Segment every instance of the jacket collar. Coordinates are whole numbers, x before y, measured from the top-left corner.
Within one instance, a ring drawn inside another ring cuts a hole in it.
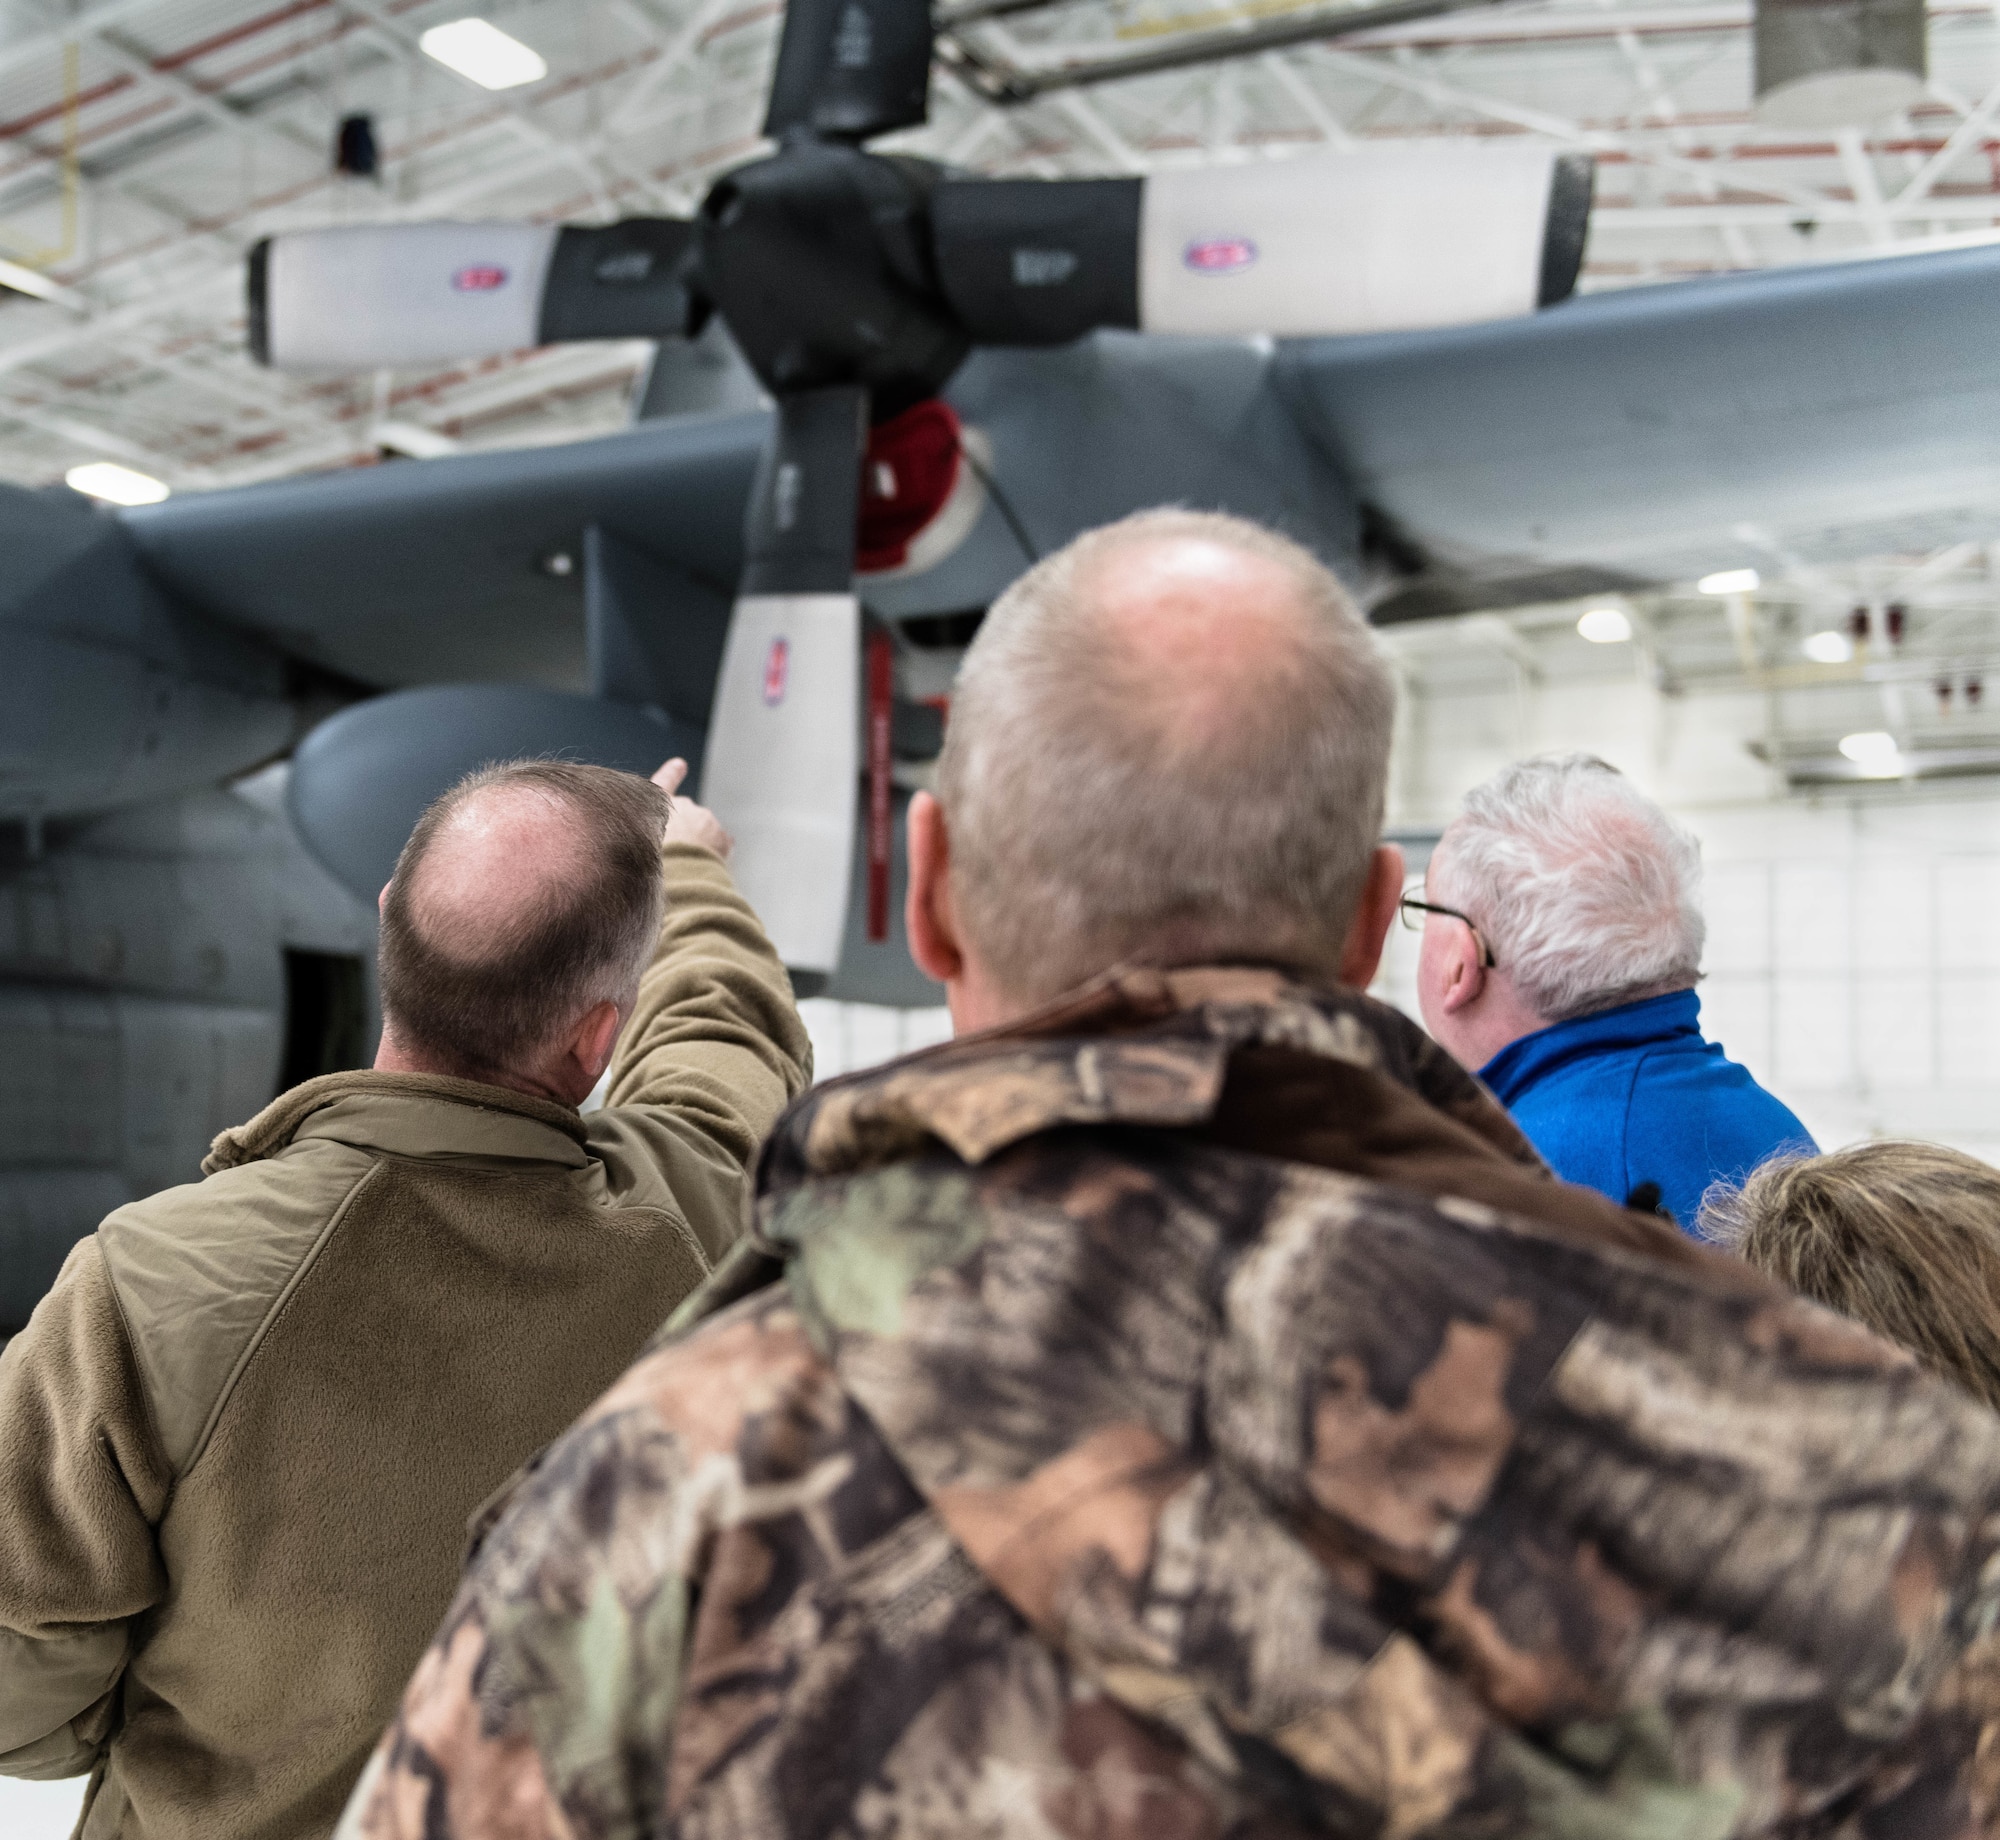
[[[1508,1115],[1446,1052],[1399,1012],[1354,990],[1306,986],[1264,967],[1221,966],[1170,970],[1120,968],[1025,1018],[817,1087],[783,1116],[756,1165],[755,1227],[666,1326],[675,1333],[772,1280],[812,1231],[812,1208],[796,1214],[787,1203],[804,1185],[912,1158],[936,1141],[974,1167],[1035,1135],[1064,1127],[1114,1125],[1175,1129],[1225,1149],[1329,1169],[1426,1197],[1469,1200],[1570,1240],[1684,1266],[1716,1258],[1663,1221],[1630,1213],[1598,1194],[1557,1181]]]
[[[271,1157],[301,1138],[323,1137],[380,1153],[410,1157],[555,1162],[581,1168],[587,1161],[584,1120],[575,1109],[500,1087],[439,1075],[364,1070],[320,1076],[285,1092],[248,1123],[219,1133],[201,1167],[204,1175]]]
[[[1114,1124],[1188,1128],[1215,1117],[1233,1056],[1250,1047],[1276,1048],[1361,1070],[1408,1090],[1480,1138],[1498,1157],[1539,1172],[1540,1160],[1510,1119],[1444,1051],[1401,1013],[1357,991],[1304,985],[1276,970],[1248,965],[1178,969],[1118,968],[1025,1017],[823,1085],[788,1114],[765,1154],[769,1180],[865,1167],[908,1155],[927,1137],[939,1140],[974,1166],[1017,1142],[1060,1126]]]
[[[1699,995],[1691,988],[1621,1005],[1550,1026],[1511,1042],[1480,1069],[1479,1077],[1503,1104],[1508,1106],[1554,1069],[1573,1059],[1655,1045],[1679,1036],[1692,1043],[1700,1042]]]

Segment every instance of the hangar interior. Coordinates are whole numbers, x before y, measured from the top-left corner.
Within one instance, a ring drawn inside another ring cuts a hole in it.
[[[569,345],[361,378],[300,379],[254,365],[245,352],[242,263],[257,238],[295,226],[445,216],[581,221],[693,208],[711,176],[753,151],[782,9],[774,0],[566,0],[479,9],[545,64],[541,80],[493,91],[421,51],[424,31],[465,11],[446,0],[19,0],[0,24],[0,478],[38,488],[92,461],[124,464],[180,494],[310,472],[568,440],[622,425],[652,357],[644,341]],[[1986,972],[1974,944],[1994,870],[1990,775],[2000,764],[2000,720],[1982,693],[1993,653],[2000,555],[1959,531],[1911,526],[1898,553],[1818,566],[1745,528],[1762,580],[1752,593],[1663,592],[1488,612],[1394,629],[1390,636],[1406,698],[1391,820],[1418,853],[1465,785],[1506,756],[1547,746],[1597,746],[1698,824],[1710,848],[1710,1008],[1727,1045],[1789,1093],[1829,1137],[1923,1126],[1975,1148],[1996,1078],[1983,1061]],[[1827,130],[1772,127],[1751,113],[1751,8],[1741,0],[1565,0],[1467,8],[1356,32],[1316,0],[1071,0],[1012,11],[950,4],[930,123],[888,142],[991,175],[1117,174],[1274,159],[1360,141],[1536,138],[1595,154],[1599,171],[1580,291],[1964,242],[2000,223],[1999,28],[1988,6],[1932,5],[1926,86],[1873,125]],[[814,1004],[823,1065],[832,1071],[935,1035],[938,1017]],[[1047,77],[1240,38],[1286,38],[1252,55],[1035,92]],[[954,68],[1025,74],[1026,99],[993,103]],[[1847,760],[1840,742],[1887,734],[1891,753]],[[339,170],[341,123],[359,117],[368,137]]]
[[[0,11],[0,479],[34,489],[110,462],[179,495],[315,472],[569,441],[624,425],[653,356],[646,341],[576,344],[355,378],[301,379],[255,365],[246,352],[243,263],[256,240],[294,227],[453,216],[584,222],[694,208],[712,176],[754,151],[783,7],[757,0],[13,0]],[[1827,561],[1742,527],[1754,575],[1397,625],[1386,634],[1404,694],[1389,823],[1417,864],[1465,788],[1507,760],[1544,749],[1591,748],[1628,771],[1700,833],[1707,858],[1709,1032],[1789,1101],[1828,1146],[1879,1133],[1921,1134],[2000,1158],[2000,970],[1991,949],[2000,865],[2000,543],[1916,521],[1889,552]],[[1325,0],[1065,0],[1010,9],[940,0],[945,50],[928,125],[886,143],[992,175],[1132,174],[1285,159],[1313,149],[1434,137],[1540,141],[1595,154],[1599,171],[1580,291],[2000,239],[2000,18],[1989,4],[1933,0],[1922,92],[1874,123],[1826,130],[1769,125],[1752,115],[1750,0],[1535,0],[1463,7],[1356,32]],[[809,1002],[823,1074],[940,1037],[942,1012]],[[425,54],[423,34],[471,13],[500,27],[544,67],[536,80],[494,90]],[[327,883],[283,922],[300,979],[366,956],[370,917]],[[54,1076],[40,1055],[0,1067],[0,1100],[28,1140],[69,1145],[79,1128],[61,1084],[95,1065],[83,1052]],[[200,845],[218,865],[279,847],[270,773],[217,794]],[[197,1121],[234,1122],[276,1044],[255,1034],[180,1097]],[[0,1786],[0,1826],[19,1840],[66,1830],[76,1784]],[[52,912],[34,875],[15,875],[0,916],[23,963]],[[1100,67],[1235,40],[1254,52],[1103,81]],[[165,847],[132,815],[101,833],[99,855],[132,861]],[[164,914],[195,911],[178,878],[197,874],[184,852],[150,896]],[[1381,989],[1408,1005],[1412,941],[1394,934]],[[1013,74],[1021,98],[990,101],[978,72]],[[192,920],[161,950],[204,950]]]

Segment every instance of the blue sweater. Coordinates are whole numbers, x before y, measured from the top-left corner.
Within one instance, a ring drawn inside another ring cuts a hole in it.
[[[1624,1202],[1645,1182],[1657,1183],[1663,1203],[1683,1230],[1693,1234],[1702,1194],[1713,1181],[1739,1181],[1776,1151],[1817,1149],[1797,1117],[1700,1032],[1698,996],[1688,989],[1557,1024],[1514,1041],[1478,1073],[1559,1176]]]

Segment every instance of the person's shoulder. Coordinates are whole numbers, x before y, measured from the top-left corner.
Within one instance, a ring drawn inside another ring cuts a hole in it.
[[[282,1155],[244,1163],[130,1202],[108,1215],[96,1234],[106,1272],[158,1416],[164,1445],[177,1466],[193,1461],[211,1412],[241,1354],[357,1186],[378,1160],[347,1145],[321,1141],[290,1146]]]
[[[1634,1109],[1648,1108],[1669,1122],[1692,1123],[1698,1116],[1703,1134],[1710,1136],[1718,1129],[1747,1134],[1774,1147],[1783,1143],[1812,1141],[1796,1115],[1742,1064],[1730,1058],[1721,1043],[1700,1036],[1669,1041],[1647,1050],[1638,1067]]]
[[[326,1139],[288,1144],[281,1154],[219,1169],[195,1181],[165,1188],[119,1207],[106,1217],[98,1232],[114,1268],[137,1258],[177,1265],[200,1264],[217,1252],[236,1253],[261,1265],[284,1260],[292,1251],[302,1252],[378,1159],[363,1150]]]

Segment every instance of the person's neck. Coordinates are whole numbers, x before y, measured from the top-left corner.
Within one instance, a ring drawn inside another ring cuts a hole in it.
[[[1489,971],[1487,986],[1476,1004],[1455,1013],[1450,1020],[1450,1038],[1442,1043],[1467,1071],[1476,1073],[1512,1044],[1549,1026],[1548,1022],[1524,1002],[1508,983]]]
[[[491,1070],[469,1075],[459,1068],[444,1065],[403,1045],[390,1026],[385,1026],[374,1062],[376,1071],[424,1074],[446,1077],[475,1079],[478,1083],[497,1087],[564,1106],[573,1106],[577,1102],[555,1084],[535,1073],[511,1070]]]

